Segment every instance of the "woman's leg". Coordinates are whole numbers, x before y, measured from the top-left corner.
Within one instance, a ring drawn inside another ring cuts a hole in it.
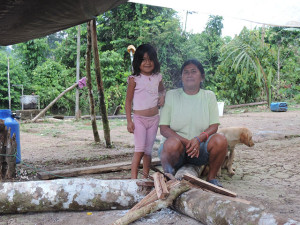
[[[185,149],[183,145],[179,139],[174,137],[170,137],[165,141],[163,145],[163,149],[160,156],[162,166],[165,173],[169,173],[173,175],[175,175],[176,170],[180,168],[183,165],[185,156]]]
[[[207,150],[209,153],[209,172],[207,177],[207,181],[214,179],[215,179],[216,176],[218,171],[222,164],[226,156],[227,152],[227,140],[225,136],[217,133],[211,138],[207,146]]]

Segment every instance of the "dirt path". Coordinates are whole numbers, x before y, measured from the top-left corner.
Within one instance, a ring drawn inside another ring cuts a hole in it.
[[[225,114],[221,119],[221,127],[240,126],[248,127],[254,134],[255,147],[250,148],[243,145],[237,146],[234,164],[237,173],[230,178],[224,170],[220,179],[224,187],[237,193],[239,197],[248,200],[257,205],[264,207],[267,211],[279,216],[300,221],[300,130],[300,112],[298,108],[298,111],[290,111],[282,113],[266,112],[253,112],[233,114]],[[68,168],[92,165],[96,165],[123,160],[130,160],[133,149],[133,137],[126,131],[126,120],[110,120],[111,132],[111,138],[114,142],[114,148],[106,149],[103,144],[97,145],[93,143],[92,133],[89,121],[51,121],[34,124],[21,124],[21,151],[23,163],[18,166],[20,180],[36,179],[34,170],[51,170],[61,168]],[[124,211],[112,211],[108,212],[95,212],[90,216],[83,212],[34,213],[18,215],[0,215],[0,225],[7,224],[109,224],[124,213]],[[134,223],[138,224],[162,224],[200,224],[196,221],[167,209]],[[109,175],[113,177],[124,178],[130,177],[128,171]],[[154,148],[154,156],[156,156],[161,136],[158,135]],[[101,124],[99,124],[100,135],[103,137]]]

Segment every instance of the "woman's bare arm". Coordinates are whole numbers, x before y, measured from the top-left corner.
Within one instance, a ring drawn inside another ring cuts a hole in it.
[[[174,137],[178,138],[182,143],[185,147],[186,145],[189,141],[189,140],[179,135],[168,126],[170,125],[160,125],[160,131],[161,135],[165,137],[165,138]]]

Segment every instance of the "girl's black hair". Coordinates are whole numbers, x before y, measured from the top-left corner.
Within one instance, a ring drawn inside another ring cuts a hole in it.
[[[198,69],[200,71],[201,75],[203,81],[200,84],[200,88],[204,87],[203,86],[203,83],[205,79],[205,72],[202,64],[196,59],[188,59],[190,60],[186,60],[182,66],[181,69],[181,75],[183,71],[186,66],[191,64],[195,65]]]
[[[151,61],[152,60],[154,63],[154,67],[153,74],[159,73],[160,71],[160,65],[158,61],[156,50],[155,51],[154,47],[149,44],[142,44],[137,48],[135,53],[134,56],[132,65],[133,69],[133,75],[138,75],[141,73],[140,68],[140,66],[143,60],[145,52],[146,53],[147,53]]]

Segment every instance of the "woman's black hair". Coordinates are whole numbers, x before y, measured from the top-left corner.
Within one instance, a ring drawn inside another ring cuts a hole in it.
[[[200,84],[200,88],[204,87],[203,86],[203,83],[205,79],[205,72],[202,64],[196,59],[188,59],[190,60],[186,60],[182,66],[181,69],[181,75],[183,71],[186,66],[192,64],[196,66],[200,72],[201,73],[202,81]]]
[[[132,65],[133,69],[133,75],[138,75],[141,73],[140,68],[140,66],[143,60],[145,52],[146,53],[147,53],[151,61],[152,60],[154,63],[154,67],[153,74],[159,73],[160,71],[160,65],[158,61],[156,50],[155,51],[154,47],[149,44],[142,44],[137,48],[135,53],[134,56]]]

